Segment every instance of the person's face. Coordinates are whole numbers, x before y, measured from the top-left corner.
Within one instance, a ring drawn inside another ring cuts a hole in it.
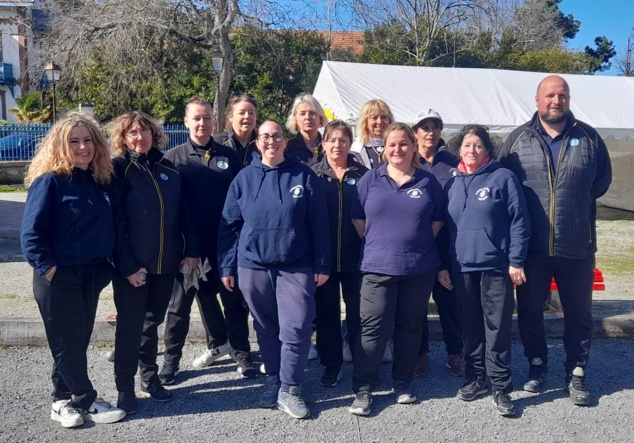
[[[213,130],[212,108],[208,105],[194,104],[189,104],[187,107],[184,122],[185,125],[188,129],[190,134],[190,138],[195,141],[201,141],[205,142],[208,141],[212,134]]]
[[[482,163],[482,162],[488,153],[481,138],[474,134],[467,134],[462,141],[459,152],[460,156],[468,171],[475,171]]]
[[[434,119],[429,119],[424,121],[419,125],[415,134],[417,142],[417,146],[421,149],[425,148],[426,149],[434,151],[438,146],[440,139],[441,135],[441,131],[440,126]]]
[[[543,81],[539,88],[536,98],[536,103],[538,110],[538,114],[541,120],[547,123],[554,124],[558,124],[565,121],[569,112],[570,104],[570,95],[566,88],[566,84],[563,79],[557,77],[553,77]]]
[[[390,124],[390,119],[388,115],[384,110],[380,110],[377,114],[373,114],[368,117],[367,122],[367,128],[371,136],[378,138],[382,138],[385,130]]]
[[[385,155],[387,163],[394,167],[401,169],[411,167],[414,155],[416,151],[416,147],[404,131],[397,130],[389,133],[385,142]]]
[[[242,135],[251,134],[255,128],[257,117],[257,112],[253,104],[247,101],[240,101],[233,106],[232,112],[229,118],[234,132]]]
[[[351,145],[351,139],[341,130],[336,130],[331,132],[327,140],[323,140],[322,144],[326,157],[330,160],[334,161],[346,159],[349,153]]]
[[[89,129],[84,126],[77,126],[71,130],[69,143],[74,157],[74,166],[83,170],[87,170],[95,155],[95,149],[94,142]]]
[[[318,113],[314,109],[312,105],[308,103],[301,103],[297,108],[295,116],[300,132],[305,133],[311,133],[318,130],[320,122]]]
[[[128,149],[139,154],[143,154],[148,152],[152,145],[152,132],[150,128],[143,128],[136,122],[125,132],[126,144]]]
[[[279,125],[272,122],[265,122],[259,129],[256,144],[262,156],[263,162],[268,165],[276,165],[280,163],[284,160],[284,152],[287,142],[282,129]]]

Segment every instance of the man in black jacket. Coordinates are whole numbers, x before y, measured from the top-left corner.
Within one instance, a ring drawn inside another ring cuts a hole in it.
[[[564,345],[566,354],[565,369],[565,383],[573,403],[577,405],[588,405],[591,401],[585,380],[585,371],[588,361],[592,332],[592,293],[596,246],[596,200],[607,191],[612,177],[610,160],[605,143],[592,127],[576,119],[570,111],[570,93],[568,83],[559,76],[552,75],[543,79],[538,86],[536,98],[537,112],[531,120],[514,131],[502,146],[498,156],[500,162],[515,173],[523,184],[532,226],[529,254],[525,263],[526,283],[517,287],[518,323],[525,354],[529,361],[529,375],[523,389],[530,392],[542,392],[547,372],[548,352],[544,332],[543,306],[549,293],[551,278],[556,279],[565,316]]]
[[[189,128],[190,138],[186,143],[169,151],[165,157],[173,162],[181,176],[186,202],[201,244],[201,261],[207,264],[205,270],[207,281],[199,280],[200,289],[184,288],[182,278],[176,282],[169,307],[165,330],[165,362],[160,374],[162,384],[171,384],[178,373],[182,350],[189,327],[190,312],[194,297],[196,296],[207,335],[208,350],[192,362],[194,368],[206,367],[225,355],[231,355],[238,365],[238,371],[246,378],[256,377],[257,372],[250,355],[248,313],[242,294],[238,291],[228,292],[220,282],[217,265],[218,230],[223,207],[230,183],[242,167],[242,162],[233,149],[215,142],[212,136],[212,108],[210,103],[198,97],[192,97],[185,107],[185,125]],[[218,292],[222,300],[222,309],[217,296]]]

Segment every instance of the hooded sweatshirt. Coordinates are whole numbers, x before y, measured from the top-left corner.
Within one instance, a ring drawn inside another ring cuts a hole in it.
[[[455,270],[462,272],[489,271],[508,272],[509,265],[514,267],[522,268],[526,257],[530,233],[530,221],[523,190],[516,176],[509,170],[504,168],[494,160],[490,160],[475,172],[466,174],[456,170],[456,175],[445,186],[448,202],[446,225],[450,235],[450,257]]]
[[[274,167],[263,165],[260,159],[256,158],[240,172],[230,186],[222,214],[218,246],[218,257],[221,276],[237,276],[237,267],[256,269],[312,267],[316,274],[329,274],[331,265],[329,222],[324,191],[315,173],[295,156],[287,156],[282,163]]]

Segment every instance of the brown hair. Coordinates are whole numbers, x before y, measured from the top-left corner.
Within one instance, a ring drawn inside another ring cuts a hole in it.
[[[193,95],[186,103],[185,106],[185,114],[187,114],[187,111],[190,105],[194,104],[204,106],[208,106],[213,109],[212,104],[207,100],[197,95]]]
[[[256,118],[255,129],[259,128],[258,127],[257,122],[257,117],[259,113],[258,104],[256,97],[254,95],[246,93],[238,93],[233,95],[230,99],[227,104],[226,110],[225,131],[229,131],[231,128],[231,123],[230,119],[233,113],[235,106],[239,103],[244,101],[250,103],[254,106],[256,113]]]
[[[323,136],[323,140],[327,141],[335,131],[342,131],[344,135],[348,137],[352,144],[353,139],[352,132],[351,128],[342,120],[333,120],[325,126]]]
[[[110,132],[111,148],[112,152],[116,156],[125,154],[128,148],[125,138],[127,131],[136,123],[143,129],[150,129],[152,133],[152,147],[161,150],[167,145],[167,138],[160,126],[151,116],[141,111],[134,111],[122,115],[113,120],[108,126],[109,134]]]

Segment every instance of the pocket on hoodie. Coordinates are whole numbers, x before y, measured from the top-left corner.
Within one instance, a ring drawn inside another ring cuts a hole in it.
[[[463,266],[472,267],[480,267],[493,265],[499,262],[505,254],[492,242],[490,237],[485,229],[474,229],[476,230],[462,231],[458,232],[455,245],[457,261]]]
[[[253,229],[249,234],[245,247],[245,257],[251,261],[265,265],[273,265],[277,264],[290,263],[302,257],[307,253],[306,249],[311,247],[310,239],[303,239],[298,236],[294,229]]]

